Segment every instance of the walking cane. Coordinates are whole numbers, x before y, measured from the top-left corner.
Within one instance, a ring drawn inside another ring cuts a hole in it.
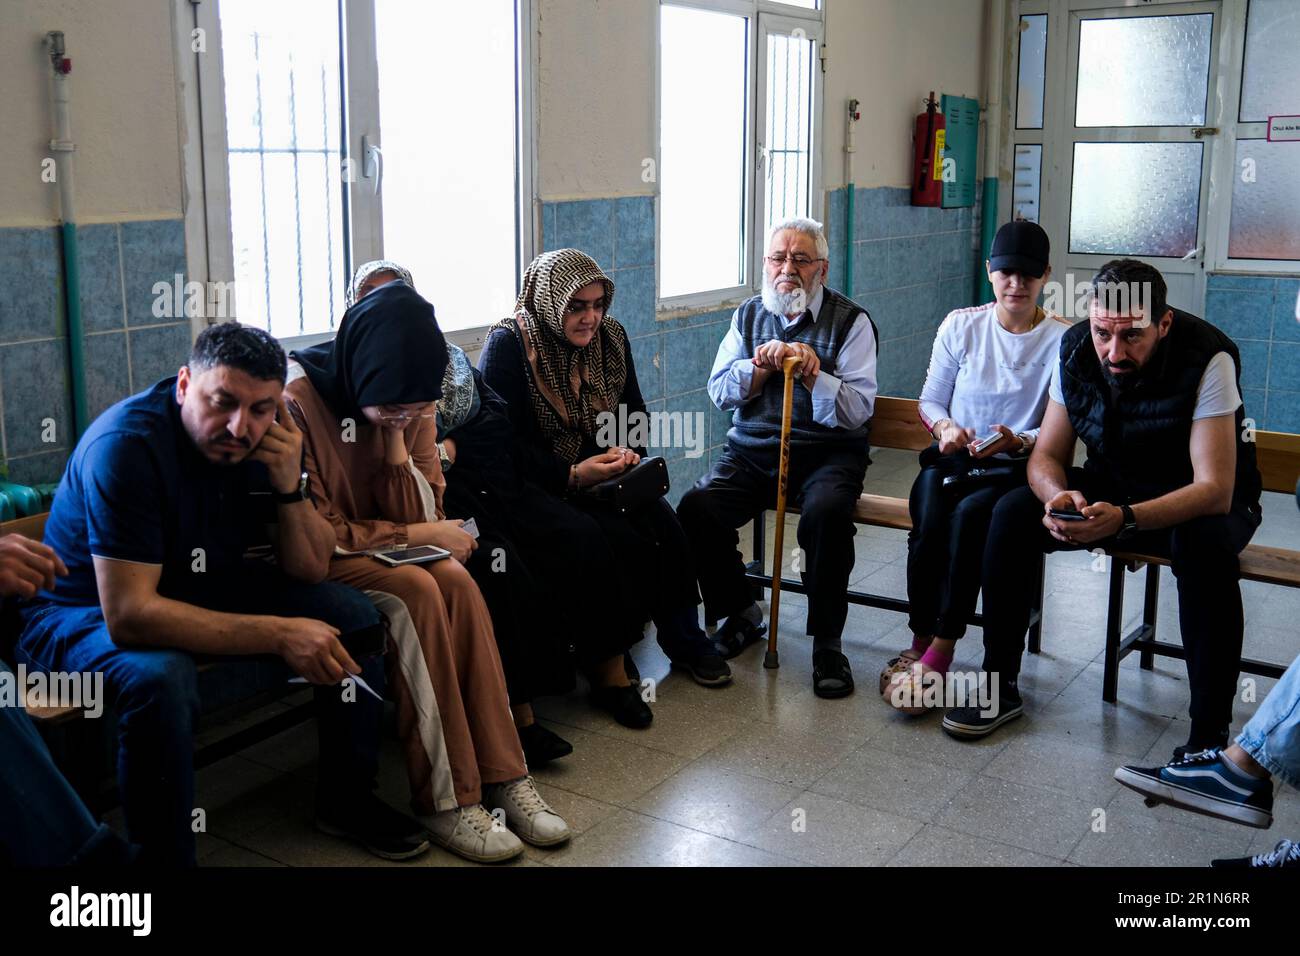
[[[768,646],[764,659],[764,667],[768,669],[779,669],[779,656],[777,647],[783,546],[788,479],[791,423],[795,377],[794,371],[802,363],[798,356],[788,356],[783,360],[784,386],[777,496],[775,537],[770,607],[769,614],[770,627],[768,639]]]

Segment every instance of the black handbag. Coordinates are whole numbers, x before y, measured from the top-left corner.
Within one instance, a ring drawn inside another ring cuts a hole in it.
[[[627,513],[666,495],[670,486],[667,464],[663,457],[656,456],[642,459],[638,464],[622,474],[592,486],[588,493],[596,499],[607,503],[622,513]]]

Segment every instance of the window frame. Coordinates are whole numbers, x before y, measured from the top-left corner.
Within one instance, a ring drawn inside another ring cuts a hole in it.
[[[824,205],[822,158],[825,62],[825,19],[828,0],[820,0],[815,10],[767,0],[658,0],[654,22],[654,134],[655,280],[656,318],[664,318],[734,305],[756,294],[760,288],[766,229],[761,227],[765,202],[764,179],[758,175],[758,147],[760,138],[766,138],[767,94],[759,80],[765,75],[767,48],[765,26],[802,28],[817,45],[812,108],[810,114],[812,129],[809,163],[809,215],[816,219],[816,211]],[[662,156],[661,147],[663,50],[661,40],[661,11],[664,6],[685,7],[746,17],[746,85],[747,94],[744,155],[746,172],[744,210],[746,281],[734,286],[663,297],[661,276],[662,258]]]
[[[171,0],[177,59],[177,99],[181,120],[184,214],[189,280],[210,284],[235,281],[220,17],[217,0]],[[344,270],[350,276],[361,256],[371,258],[382,246],[382,197],[366,173],[360,138],[365,132],[351,118],[358,109],[377,110],[378,77],[375,55],[374,0],[340,0],[343,25],[342,160],[351,160],[353,177],[343,203]],[[516,0],[516,41],[515,286],[541,245],[537,171],[535,38],[538,26],[537,0]],[[446,332],[447,340],[470,352],[479,350],[494,320],[478,326]],[[231,301],[223,315],[214,315],[205,301],[204,314],[192,318],[192,336],[208,325],[238,318],[237,302]],[[287,351],[333,339],[334,330],[276,338]],[[205,30],[205,53],[191,51],[191,30]]]

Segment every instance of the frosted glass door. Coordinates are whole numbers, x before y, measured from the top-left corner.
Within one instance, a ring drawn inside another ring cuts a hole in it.
[[[1199,314],[1204,296],[1204,240],[1216,107],[1210,92],[1215,88],[1220,15],[1218,1],[1130,8],[1074,9],[1069,20],[1067,109],[1056,131],[1057,214],[1051,231],[1057,265],[1064,264],[1076,284],[1087,280],[1108,259],[1130,257],[1149,261],[1165,275],[1171,304]]]

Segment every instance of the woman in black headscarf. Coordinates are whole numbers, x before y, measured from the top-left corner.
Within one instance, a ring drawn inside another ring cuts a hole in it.
[[[541,846],[568,840],[569,830],[536,791],[514,728],[488,610],[464,565],[475,547],[474,539],[442,513],[443,478],[435,447],[434,402],[438,399],[448,351],[431,306],[404,283],[394,283],[361,300],[345,314],[334,341],[292,355],[305,373],[285,389],[303,432],[305,465],[314,504],[336,530],[336,553],[329,576],[369,592],[391,622],[390,677],[417,814],[435,841],[467,858],[484,862],[510,858],[523,850],[517,836]],[[434,544],[451,552],[452,558],[425,564],[390,567],[369,556],[370,551]],[[504,809],[513,833],[497,825],[485,806]]]
[[[514,315],[492,327],[479,362],[483,379],[504,402],[512,427],[514,455],[522,472],[546,493],[546,503],[534,509],[533,528],[558,539],[576,525],[597,528],[612,556],[618,595],[616,614],[607,629],[628,647],[641,638],[645,622],[653,617],[659,643],[673,663],[688,670],[699,683],[714,687],[730,682],[730,671],[698,624],[699,597],[685,535],[672,508],[661,497],[626,514],[592,498],[584,489],[636,466],[645,449],[601,446],[597,416],[626,408],[625,421],[646,415],[625,330],[608,312],[615,286],[589,256],[570,248],[540,255],[527,269]],[[628,726],[646,726],[652,717],[617,657],[589,670],[595,701]],[[580,561],[583,577],[590,573],[592,558]]]

